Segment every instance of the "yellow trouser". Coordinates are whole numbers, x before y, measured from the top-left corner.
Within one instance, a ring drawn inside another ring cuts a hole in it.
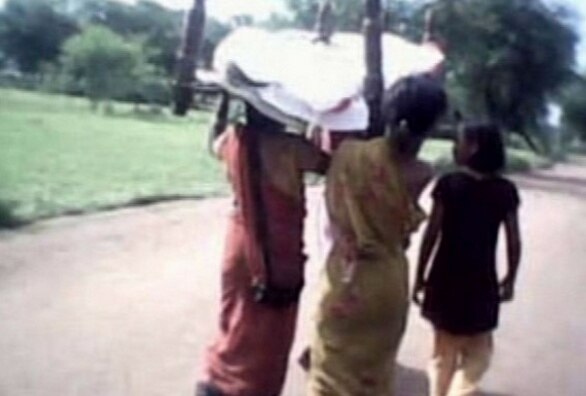
[[[493,340],[491,332],[470,336],[456,336],[436,329],[433,356],[428,372],[430,383],[430,396],[473,396],[478,389],[478,384],[489,367],[493,351]]]

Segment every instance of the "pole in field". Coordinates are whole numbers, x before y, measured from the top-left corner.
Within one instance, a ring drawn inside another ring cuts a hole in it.
[[[424,21],[424,32],[422,40],[423,43],[429,42],[433,42],[435,38],[435,22],[436,24],[435,17],[436,16],[434,6],[429,6],[425,12]]]
[[[382,111],[382,103],[384,80],[383,81],[382,62],[382,9],[380,0],[365,0],[365,16],[364,25],[365,47],[365,59],[367,72],[364,84],[364,94],[369,110],[369,123],[367,132],[369,137],[384,136],[384,123]]]
[[[203,36],[206,16],[205,0],[194,0],[193,6],[186,16],[182,41],[179,48],[177,58],[177,75],[174,87],[174,114],[182,116],[186,114],[193,101],[193,85],[195,81],[195,74],[199,52]]]
[[[330,44],[331,37],[334,33],[336,20],[335,21],[334,9],[331,0],[323,0],[320,6],[318,17],[315,29],[317,36],[316,41],[320,41],[326,44]]]

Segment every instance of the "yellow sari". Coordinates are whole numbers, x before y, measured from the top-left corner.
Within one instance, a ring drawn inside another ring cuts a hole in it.
[[[309,396],[389,396],[393,394],[393,373],[397,351],[405,328],[408,305],[408,269],[403,247],[410,234],[420,222],[422,215],[414,206],[396,166],[388,140],[380,138],[365,142],[353,141],[344,143],[335,154],[327,177],[326,200],[335,235],[334,245],[327,262],[322,294],[318,310],[316,339],[312,346],[309,391]]]

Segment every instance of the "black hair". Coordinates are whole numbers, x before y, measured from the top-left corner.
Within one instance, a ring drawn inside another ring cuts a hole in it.
[[[417,135],[424,136],[438,119],[446,111],[448,102],[446,92],[439,82],[431,76],[424,74],[420,74],[403,78],[398,81],[384,93],[383,102],[383,110],[385,121],[389,124],[391,128],[395,128],[403,122],[406,123],[410,133]]]
[[[283,124],[265,115],[259,111],[252,105],[249,103],[245,103],[246,122],[247,126],[254,130],[261,132],[266,131],[277,132],[282,131],[286,128]]]
[[[477,150],[468,161],[466,165],[475,171],[484,174],[496,174],[502,171],[506,165],[506,156],[505,147],[500,129],[496,125],[485,123],[483,124],[469,124],[464,126],[462,133],[466,142],[471,142],[477,144]]]

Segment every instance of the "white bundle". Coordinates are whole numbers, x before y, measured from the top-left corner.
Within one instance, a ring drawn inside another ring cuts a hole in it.
[[[310,124],[319,125],[329,130],[344,131],[364,130],[368,123],[368,110],[363,95],[363,84],[366,73],[363,36],[355,33],[336,33],[329,44],[314,41],[315,33],[295,30],[271,32],[255,28],[240,28],[233,32],[218,45],[214,63],[215,80],[230,89],[226,73],[230,65],[236,65],[250,80],[263,84],[254,88],[260,100],[288,116]],[[383,71],[386,89],[403,76],[433,71],[444,61],[444,54],[433,44],[416,45],[392,34],[383,34]]]

